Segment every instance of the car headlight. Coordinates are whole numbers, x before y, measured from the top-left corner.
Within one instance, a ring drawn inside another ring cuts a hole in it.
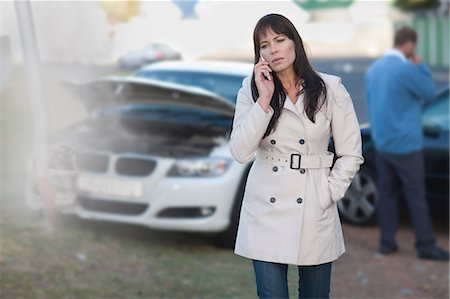
[[[173,177],[211,177],[223,175],[228,169],[231,164],[232,160],[223,158],[208,158],[204,159],[191,159],[177,160],[168,173],[168,176]]]
[[[69,146],[65,144],[55,144],[50,147],[48,155],[49,155],[49,166],[48,164],[49,169],[60,170],[75,170],[76,166],[75,165],[75,153],[74,149]]]

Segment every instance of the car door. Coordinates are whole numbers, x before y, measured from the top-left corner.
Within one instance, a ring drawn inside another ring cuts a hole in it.
[[[423,125],[424,143],[424,153],[426,173],[426,180],[427,196],[430,202],[430,209],[435,210],[443,210],[448,212],[449,194],[449,91],[439,93],[436,101],[425,107],[422,120]]]

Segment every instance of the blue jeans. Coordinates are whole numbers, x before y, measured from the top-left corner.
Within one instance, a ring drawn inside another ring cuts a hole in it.
[[[253,264],[256,280],[258,298],[289,298],[287,276],[288,268],[288,264],[283,264],[254,260],[253,259]],[[298,298],[329,298],[332,262],[311,266],[298,266],[299,280],[299,284],[298,288],[299,294]]]

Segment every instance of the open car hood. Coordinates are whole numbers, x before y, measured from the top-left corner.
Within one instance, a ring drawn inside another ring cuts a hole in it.
[[[216,94],[200,88],[181,85],[179,84],[143,78],[129,77],[106,77],[83,83],[79,83],[64,81],[63,84],[71,91],[76,94],[80,101],[86,106],[88,110],[92,110],[104,107],[118,105],[143,104],[155,104],[174,105],[177,107],[182,107],[200,109],[214,112],[220,115],[225,116],[233,117],[235,105],[228,100]]]

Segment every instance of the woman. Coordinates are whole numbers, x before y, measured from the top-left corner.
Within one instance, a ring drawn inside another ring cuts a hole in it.
[[[260,298],[288,298],[287,273],[288,264],[298,265],[299,275],[299,298],[329,298],[330,288],[331,262],[343,254],[345,250],[342,231],[336,204],[344,195],[363,161],[360,130],[351,98],[338,77],[315,72],[308,61],[301,38],[292,23],[281,15],[269,14],[259,20],[254,31],[255,66],[253,75],[245,79],[238,95],[230,142],[230,149],[233,156],[239,163],[246,163],[256,157],[248,176],[241,211],[235,249],[236,254],[252,259],[256,278],[257,292]],[[334,155],[327,151],[331,134],[333,138],[337,158],[331,171]]]

